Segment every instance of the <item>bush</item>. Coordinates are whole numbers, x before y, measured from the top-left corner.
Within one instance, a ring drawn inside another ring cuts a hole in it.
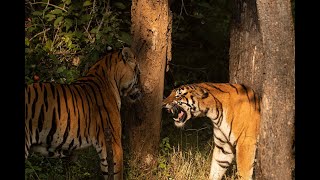
[[[87,69],[100,58],[108,50],[130,45],[131,41],[129,34],[130,30],[130,14],[126,13],[130,10],[129,2],[119,0],[110,4],[106,1],[102,0],[42,0],[25,0],[25,83],[44,82],[70,83],[85,73]],[[64,159],[49,159],[32,153],[25,163],[25,179],[97,179],[102,177],[100,169],[98,156],[95,149],[91,148],[83,152],[77,161],[70,163]]]
[[[111,48],[115,49],[131,43],[129,34],[130,26],[130,21],[126,20],[131,18],[118,18],[121,16],[127,16],[122,12],[130,7],[121,2],[116,2],[111,5],[107,3],[109,1],[97,0],[86,0],[88,1],[76,0],[71,2],[71,0],[50,0],[52,1],[42,0],[32,1],[27,0],[25,6],[26,15],[25,24],[25,79],[27,84],[35,81],[67,83],[72,82],[88,69],[101,55]]]

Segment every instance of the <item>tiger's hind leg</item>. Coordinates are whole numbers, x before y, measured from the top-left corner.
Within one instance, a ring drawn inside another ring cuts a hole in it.
[[[26,139],[25,146],[25,159],[27,159],[29,155],[30,147],[31,149],[31,145]]]
[[[240,179],[247,180],[251,180],[253,172],[255,155],[256,151],[256,140],[247,136],[248,137],[244,137],[244,139],[242,142],[242,143],[237,144],[236,151],[236,161],[238,173],[240,177]]]
[[[114,142],[108,143],[107,139],[103,138],[104,140],[99,143],[99,144],[94,146],[100,158],[100,164],[101,170],[105,180],[109,180],[113,179],[118,180],[122,180],[123,178],[123,152],[121,144],[121,140],[118,144]],[[113,158],[109,159],[111,154]],[[113,162],[112,166],[108,165]],[[112,160],[112,162],[109,161]]]
[[[123,151],[121,143],[121,141],[118,142],[120,143],[113,142],[112,144],[113,158],[114,156],[113,162],[114,160],[114,172],[115,174],[114,179],[118,180],[122,180],[123,178]]]
[[[32,142],[29,129],[25,124],[25,159],[27,159],[29,155],[31,146],[31,140]]]

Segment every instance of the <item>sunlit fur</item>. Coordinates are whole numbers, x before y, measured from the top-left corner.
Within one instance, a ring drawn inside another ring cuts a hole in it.
[[[101,169],[106,180],[109,174],[114,174],[115,179],[123,179],[123,152],[121,142],[121,127],[120,110],[122,97],[131,99],[133,96],[138,97],[140,93],[140,89],[138,84],[139,74],[139,69],[134,55],[128,47],[123,49],[106,55],[91,67],[86,75],[70,85],[65,84],[47,83],[34,83],[25,87],[25,158],[27,159],[30,150],[37,152],[50,157],[63,157],[75,150],[92,146],[95,148],[100,157]],[[114,172],[108,172],[107,155],[107,149],[113,149]],[[105,140],[110,139],[111,144]],[[132,101],[136,100],[133,97]]]
[[[252,179],[253,169],[260,122],[260,104],[259,99],[252,89],[240,84],[219,83],[199,83],[197,84],[184,85],[173,90],[169,96],[163,101],[163,105],[169,113],[173,113],[175,117],[175,126],[182,127],[190,118],[203,117],[207,117],[211,119],[213,124],[213,136],[215,147],[214,147],[209,180],[220,180],[223,176],[235,156],[236,158],[237,169],[241,179]]]

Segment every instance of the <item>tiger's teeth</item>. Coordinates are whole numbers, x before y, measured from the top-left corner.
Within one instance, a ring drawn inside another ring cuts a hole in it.
[[[179,120],[180,119],[180,117],[181,119],[184,114],[184,112],[182,110],[178,115]]]
[[[179,118],[172,118],[176,121],[179,121]]]

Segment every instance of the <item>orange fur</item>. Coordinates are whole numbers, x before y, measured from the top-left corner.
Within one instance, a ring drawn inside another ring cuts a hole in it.
[[[185,85],[173,90],[169,96],[163,101],[163,106],[171,113],[173,113],[176,126],[181,127],[191,118],[202,117],[206,116],[212,120],[215,146],[214,148],[210,173],[210,177],[209,178],[214,180],[221,179],[234,157],[236,157],[237,168],[241,179],[251,179],[252,177],[255,154],[260,122],[260,104],[259,99],[252,89],[240,84],[218,83],[200,83],[196,84]]]
[[[139,69],[134,55],[129,48],[125,48],[121,51],[116,51],[105,56],[92,66],[86,75],[70,85],[65,84],[47,83],[36,83],[25,86],[25,158],[27,158],[30,150],[41,153],[43,155],[51,157],[63,157],[70,154],[74,150],[85,148],[89,146],[94,146],[98,153],[101,160],[101,169],[106,180],[110,174],[114,174],[115,179],[123,179],[123,154],[121,140],[121,120],[120,115],[121,97],[134,101],[140,94],[140,89],[138,84],[139,78]],[[108,172],[107,152],[109,147],[113,149],[114,172]],[[111,139],[111,144],[106,141],[107,138]],[[109,135],[105,133],[110,131]]]

